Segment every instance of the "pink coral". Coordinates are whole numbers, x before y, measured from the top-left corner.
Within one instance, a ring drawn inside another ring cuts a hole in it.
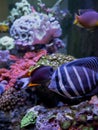
[[[27,72],[28,72],[30,66],[32,66],[36,65],[36,63],[44,54],[45,56],[47,52],[44,50],[42,50],[38,52],[28,52],[22,57],[24,58],[19,58],[11,55],[11,59],[15,60],[16,62],[11,65],[9,70],[5,69],[4,68],[0,69],[0,81],[5,80],[9,81],[8,82],[7,87],[6,85],[6,89],[11,88],[9,87],[14,87],[15,84],[17,79],[21,77],[23,77],[27,76]]]

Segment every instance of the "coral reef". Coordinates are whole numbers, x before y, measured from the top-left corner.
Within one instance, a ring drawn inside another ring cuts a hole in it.
[[[8,36],[2,36],[4,37],[0,38],[0,50],[10,50],[14,48],[14,39]]]
[[[11,39],[13,38],[6,36],[2,36],[4,37],[0,38],[0,68],[3,67],[7,67],[9,63],[10,57],[10,52],[8,52],[14,48],[14,39]]]
[[[96,109],[93,101],[92,105],[88,100],[77,105],[71,106],[65,105],[61,107],[57,107],[49,109],[48,109],[44,107],[39,105],[40,106],[35,106],[27,111],[27,114],[32,112],[32,116],[35,114],[33,113],[37,114],[37,119],[36,117],[35,126],[33,123],[32,127],[33,129],[33,125],[34,126],[36,130],[49,130],[47,129],[55,130],[59,130],[57,129],[64,130],[81,130],[87,128],[85,129],[92,128],[90,129],[94,130],[98,128],[98,122],[97,124],[98,118],[98,113],[96,113],[93,111],[94,107],[97,111],[98,107],[98,105]],[[91,100],[95,100],[95,96],[94,98],[93,96]],[[96,97],[97,102],[98,102],[98,98]],[[30,122],[29,126],[31,124]]]
[[[5,67],[7,67],[9,62],[10,56],[10,54],[8,50],[0,50],[0,68]]]
[[[44,11],[46,13],[50,15],[55,16],[56,19],[60,21],[61,20],[66,17],[67,14],[69,14],[68,10],[65,11],[61,9],[60,5],[65,1],[63,0],[59,0],[50,8],[45,6],[47,5],[41,1],[43,0],[38,0],[38,5],[40,8],[40,12]]]
[[[69,55],[65,55],[58,53],[54,53],[60,48],[64,47],[64,44],[60,37],[62,34],[62,30],[60,24],[61,20],[66,16],[68,12],[61,10],[60,5],[65,0],[59,0],[55,3],[53,7],[47,8],[45,4],[41,0],[37,0],[39,10],[37,11],[29,4],[27,0],[20,0],[22,1],[15,4],[15,8],[12,9],[5,23],[0,23],[0,32],[5,32],[10,30],[10,34],[12,38],[5,36],[0,39],[0,67],[2,67],[0,70],[0,130],[14,130],[12,129],[18,130],[22,129],[23,130],[81,130],[89,129],[94,130],[98,129],[98,96],[93,96],[89,102],[84,96],[83,102],[82,99],[68,100],[53,92],[48,89],[48,85],[50,81],[43,84],[39,86],[33,87],[21,88],[22,85],[17,82],[19,80],[29,78],[31,73],[35,69],[43,65],[47,65],[52,66],[55,70],[59,66],[63,64],[71,61],[75,59],[75,57]],[[15,86],[21,85],[19,89]],[[45,48],[45,50],[40,50],[40,48]]]
[[[51,65],[55,68],[56,68],[64,63],[67,63],[71,61],[75,60],[75,57],[74,57],[70,55],[66,55],[59,53],[53,53],[55,54],[47,55],[46,57],[50,62]]]
[[[19,19],[15,20],[15,21],[11,27],[10,32],[11,35],[15,40],[16,45],[24,47],[31,46],[31,47],[37,44],[49,44],[53,38],[56,38],[61,36],[62,32],[62,30],[59,23],[55,18],[56,17],[50,16],[49,16],[43,13],[39,13],[35,11],[35,12],[32,13],[28,15],[24,16],[23,16]]]
[[[25,91],[20,90],[22,91],[16,91],[16,89],[12,88],[10,88],[10,89],[4,92],[0,97],[0,110],[7,111],[12,110],[16,107],[23,106],[25,103],[26,97],[27,99],[27,93],[26,95]]]
[[[31,66],[29,70],[29,72],[38,67],[42,65],[47,65],[51,66],[55,69],[59,66],[63,64],[63,63],[67,63],[71,61],[75,60],[75,57],[74,57],[70,55],[64,55],[60,53],[56,53],[48,55],[47,55],[40,58],[40,59],[35,66]]]
[[[44,55],[46,55],[46,51],[45,50],[41,50],[41,51],[36,53],[34,52],[29,52],[25,54],[23,58],[18,58],[14,56],[10,56],[11,61],[12,60],[16,60],[16,62],[11,65],[9,70],[7,69],[1,68],[0,71],[0,81],[7,80],[8,84],[6,86],[7,89],[11,87],[14,87],[17,79],[21,77],[26,75],[29,69],[29,67],[33,65],[33,66],[37,64],[36,63],[40,58],[41,57]]]
[[[31,124],[35,124],[36,118],[37,118],[37,114],[35,114],[35,113],[31,111],[32,112],[27,113],[23,118],[21,121],[21,128],[22,128]]]
[[[24,15],[30,14],[31,12],[31,7],[27,0],[22,0],[21,2],[17,2],[15,5],[15,8],[12,9],[10,13],[10,16],[8,16],[8,21],[12,23],[18,18],[19,18]]]

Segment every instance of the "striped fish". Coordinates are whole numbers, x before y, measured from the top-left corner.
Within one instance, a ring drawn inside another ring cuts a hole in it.
[[[66,64],[64,64],[57,68],[53,74],[52,77],[51,81],[48,88],[53,91],[56,92],[61,95],[67,98],[71,98],[70,99],[85,97],[83,96],[89,95],[93,96],[94,94],[98,93],[98,86],[97,88],[98,80],[98,58],[96,57],[88,57],[86,58],[81,58],[79,59]]]

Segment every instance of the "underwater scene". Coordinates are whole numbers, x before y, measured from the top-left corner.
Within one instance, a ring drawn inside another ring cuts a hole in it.
[[[1,0],[0,9],[0,130],[98,130],[98,0],[55,0],[51,1],[47,0]]]

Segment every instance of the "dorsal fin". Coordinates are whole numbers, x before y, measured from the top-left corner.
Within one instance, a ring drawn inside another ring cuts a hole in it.
[[[81,15],[86,12],[92,11],[96,11],[93,9],[79,9],[78,11],[79,15]]]
[[[70,67],[71,66],[81,66],[86,67],[90,69],[92,69],[98,71],[98,57],[85,57],[87,58],[82,58],[78,59],[66,64],[66,66]]]

